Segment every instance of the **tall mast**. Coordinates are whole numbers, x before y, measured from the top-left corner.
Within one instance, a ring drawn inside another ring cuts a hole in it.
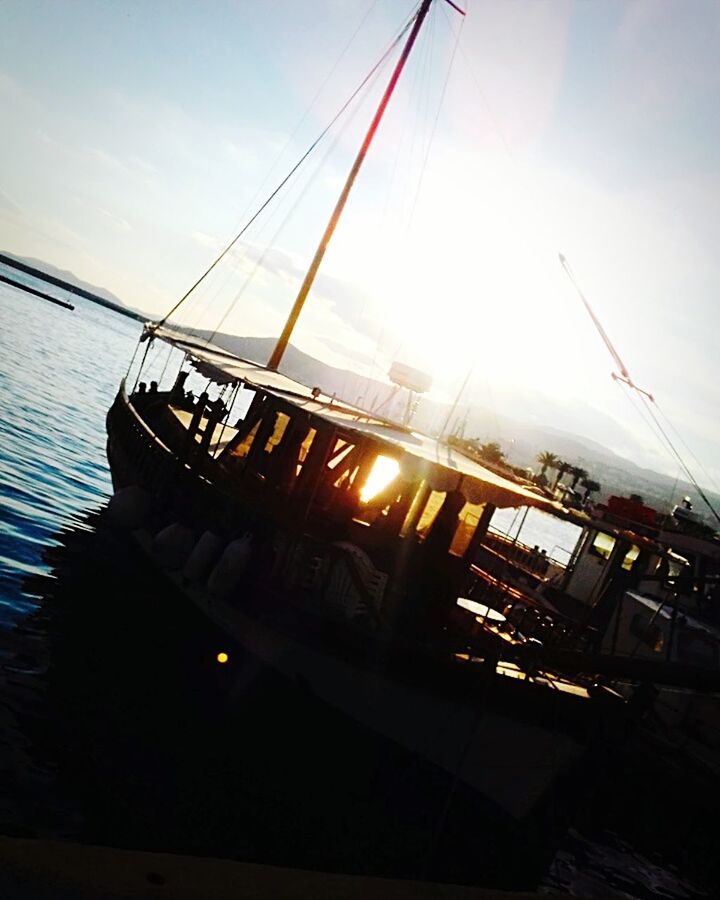
[[[296,323],[343,210],[349,195],[378,127],[433,0],[422,0],[412,28],[352,167],[299,291],[280,337],[274,348],[268,363],[268,368],[275,370],[279,366]]]

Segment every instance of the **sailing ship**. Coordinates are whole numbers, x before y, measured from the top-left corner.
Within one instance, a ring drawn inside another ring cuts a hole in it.
[[[123,380],[107,417],[107,450],[115,491],[108,513],[227,638],[217,658],[223,665],[239,651],[289,680],[306,684],[314,695],[360,729],[429,763],[446,781],[449,801],[459,790],[477,793],[513,822],[536,822],[561,777],[582,763],[602,721],[627,717],[627,696],[598,678],[600,648],[620,596],[663,557],[663,549],[651,540],[617,529],[613,553],[603,557],[603,582],[584,617],[541,595],[521,579],[501,578],[487,561],[494,548],[488,530],[495,509],[525,506],[570,516],[540,491],[492,471],[447,443],[284,375],[279,365],[349,194],[433,0],[422,0],[410,25],[406,42],[274,351],[266,365],[243,359],[168,322],[146,323],[139,347],[144,350],[134,378]],[[162,343],[180,352],[181,364],[169,389],[142,380],[149,347]],[[571,568],[576,588],[598,558],[590,538]],[[186,385],[201,375],[206,388],[196,396]],[[572,597],[572,581],[561,592]]]

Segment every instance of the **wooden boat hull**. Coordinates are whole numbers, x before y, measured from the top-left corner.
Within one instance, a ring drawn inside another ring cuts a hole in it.
[[[205,583],[190,583],[179,567],[163,566],[153,536],[182,510],[185,524],[197,516],[198,532],[207,526],[210,509],[219,514],[225,503],[209,483],[195,477],[152,435],[121,392],[108,415],[108,456],[116,491],[137,486],[149,496],[152,508],[143,525],[128,528],[139,545],[177,587],[229,639],[224,651],[231,655],[237,651],[286,678],[289,685],[304,684],[314,698],[385,744],[398,747],[440,774],[449,805],[458,794],[476,796],[504,827],[538,828],[552,800],[557,800],[558,785],[583,766],[606,711],[593,702],[496,673],[495,662],[485,664],[450,653],[439,654],[400,643],[370,648],[343,641],[343,634],[257,584],[243,585],[226,597],[215,596]],[[233,691],[241,703],[244,674],[241,668]]]

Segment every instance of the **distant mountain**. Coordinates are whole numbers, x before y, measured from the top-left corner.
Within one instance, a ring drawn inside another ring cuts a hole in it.
[[[126,305],[115,295],[104,288],[85,282],[70,271],[61,269],[44,261],[31,258],[22,257],[7,253],[0,253],[0,262],[16,267],[29,274],[70,291],[87,299],[126,315],[142,320],[146,318],[141,312]]]
[[[387,415],[390,411],[388,404],[394,389],[393,385],[370,379],[355,372],[330,366],[290,345],[285,353],[280,367],[284,374],[306,385],[319,387],[326,393],[367,408],[377,409],[380,404],[385,404],[380,412]],[[262,364],[266,363],[276,342],[276,338],[242,337],[220,333],[212,338],[213,342],[241,357]],[[210,339],[211,332],[199,332],[201,340]]]
[[[682,479],[676,479],[642,467],[591,439],[547,425],[538,425],[470,403],[461,405],[455,412],[450,428],[464,421],[465,435],[486,441],[498,439],[498,433],[512,436],[512,442],[500,441],[510,464],[538,469],[536,456],[547,449],[572,464],[583,468],[602,485],[598,500],[613,495],[640,494],[649,505],[664,511],[682,495],[690,495],[700,516],[707,514],[694,486]],[[318,386],[326,393],[394,418],[402,417],[407,396],[389,383],[367,378],[354,372],[330,366],[289,345],[280,369],[289,376],[309,386]],[[213,341],[238,356],[263,364],[268,360],[276,339],[217,334]],[[414,427],[431,434],[438,434],[444,425],[449,409],[447,404],[420,398],[413,420]],[[716,507],[720,507],[720,495],[705,491]],[[202,339],[210,338],[210,332],[199,334]]]

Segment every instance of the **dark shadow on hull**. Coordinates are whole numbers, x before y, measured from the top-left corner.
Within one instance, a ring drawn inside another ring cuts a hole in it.
[[[560,785],[539,818],[520,826],[482,797],[465,788],[453,792],[449,775],[359,725],[318,699],[305,684],[290,682],[238,649],[144,561],[143,557],[92,516],[83,528],[58,534],[59,546],[47,552],[51,575],[26,581],[24,590],[41,598],[36,612],[2,638],[4,757],[15,787],[5,793],[0,830],[7,834],[68,839],[93,844],[227,858],[308,869],[470,883],[514,889],[533,888],[546,870],[571,815],[585,834],[609,829],[627,835],[635,848],[686,868],[689,876],[718,881],[711,845],[718,828],[703,826],[719,792],[702,773],[669,766],[667,755],[638,738],[629,746],[598,745],[583,767]],[[222,650],[230,655],[226,665],[216,661]]]
[[[33,759],[43,759],[55,796],[53,817],[32,810],[18,797],[27,814],[4,830],[12,834],[65,837],[96,844],[230,858],[302,868],[515,887],[533,886],[550,861],[552,850],[538,829],[534,846],[531,835],[485,799],[468,790],[452,791],[452,779],[438,768],[362,727],[314,696],[307,684],[293,683],[244,654],[146,563],[141,555],[104,527],[100,516],[92,516],[85,528],[59,534],[60,546],[47,552],[53,574],[27,582],[24,589],[41,597],[39,609],[15,631],[13,656],[24,653],[37,696],[37,715],[23,718],[21,729],[30,736]],[[35,646],[33,658],[20,648],[24,640]],[[229,662],[219,665],[216,654],[227,651]]]

